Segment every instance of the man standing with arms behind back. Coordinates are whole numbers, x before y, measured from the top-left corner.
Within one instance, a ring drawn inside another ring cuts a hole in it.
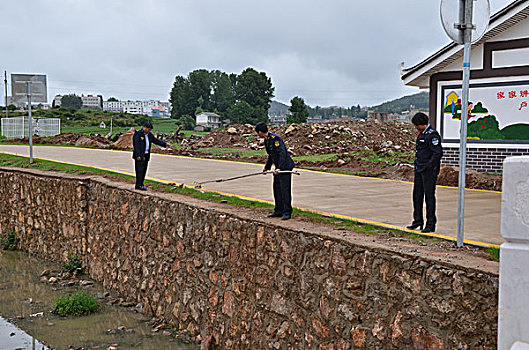
[[[143,125],[142,129],[135,132],[133,136],[133,158],[135,162],[136,183],[135,188],[143,191],[147,190],[144,184],[144,180],[146,175],[149,159],[150,161],[151,146],[154,144],[164,147],[171,147],[171,145],[154,137],[151,132],[153,128],[151,121],[146,121]]]
[[[419,228],[425,233],[434,232],[437,220],[435,215],[436,207],[435,189],[437,179],[440,169],[440,162],[443,152],[440,134],[430,126],[428,122],[428,116],[420,112],[413,116],[412,122],[419,134],[416,141],[416,155],[414,163],[415,170],[414,175],[413,200],[414,209],[413,214],[413,221],[411,225],[407,226],[408,229],[415,229]],[[423,201],[426,201],[426,226],[422,229],[424,224],[423,211]]]
[[[292,214],[291,195],[291,185],[292,173],[278,173],[282,171],[292,170],[295,166],[294,162],[288,153],[287,149],[282,139],[277,135],[270,133],[266,124],[262,122],[255,125],[255,130],[259,136],[264,139],[265,146],[268,156],[266,164],[263,170],[263,173],[271,169],[272,164],[275,165],[273,185],[275,204],[274,212],[267,217],[282,217],[282,221],[290,219]]]

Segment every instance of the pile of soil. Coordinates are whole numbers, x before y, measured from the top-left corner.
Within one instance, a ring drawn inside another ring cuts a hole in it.
[[[99,135],[85,135],[81,133],[64,133],[51,137],[47,137],[33,136],[33,144],[40,144],[45,145],[49,144],[60,145],[74,145],[93,146],[105,148],[109,148],[111,141],[107,138],[103,136]],[[10,143],[29,143],[29,140],[27,138],[21,139],[16,139],[4,140],[1,142]]]
[[[290,153],[294,156],[351,152],[362,150],[372,150],[376,152],[401,152],[406,153],[413,152],[415,141],[415,132],[409,123],[400,123],[351,122],[347,123],[335,123],[331,124],[315,123],[292,124],[276,127],[271,127],[270,131],[283,137]],[[187,142],[187,146],[193,149],[208,147],[222,147],[254,149],[252,150],[264,149],[264,142],[257,137],[252,125],[235,124],[224,130],[216,130],[196,142]]]
[[[485,174],[472,170],[465,170],[465,178],[466,188],[491,190],[496,191],[501,191],[502,187],[502,176],[498,175]],[[451,186],[458,187],[459,167],[442,167],[437,182],[438,185]]]
[[[122,134],[118,139],[113,145],[114,148],[119,149],[132,149],[133,147],[133,136],[135,132],[135,128],[131,128],[130,130]]]

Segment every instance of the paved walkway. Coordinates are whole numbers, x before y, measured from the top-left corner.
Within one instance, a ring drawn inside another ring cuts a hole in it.
[[[293,205],[299,208],[312,210],[321,213],[347,217],[363,222],[402,229],[411,222],[412,205],[411,196],[413,184],[407,182],[306,171],[301,171],[301,176],[293,176]],[[148,171],[148,178],[193,185],[194,181],[204,181],[230,177],[262,170],[263,165],[153,154]],[[493,244],[501,244],[503,240],[500,234],[501,193],[476,190],[466,190],[465,223],[465,240]],[[35,146],[34,157],[105,168],[133,174],[134,167],[130,152],[49,146]],[[266,175],[219,183],[212,183],[204,186],[204,190],[211,190],[264,201],[273,201],[272,188],[272,175]],[[456,237],[457,227],[457,188],[437,187],[437,194],[437,235]],[[29,156],[29,146],[0,145],[0,152]]]

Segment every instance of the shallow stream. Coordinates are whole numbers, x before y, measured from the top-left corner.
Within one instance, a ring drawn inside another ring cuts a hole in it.
[[[49,268],[52,274],[60,272],[61,267],[44,261],[20,252],[12,252],[0,251],[0,350],[27,349],[46,349],[45,345],[52,349],[106,349],[112,346],[121,349],[197,349],[197,345],[188,345],[177,339],[170,329],[155,331],[148,317],[125,307],[109,305],[109,298],[104,298],[105,292],[101,285],[97,283],[83,287],[77,285],[68,287],[41,281],[40,273]],[[89,294],[97,298],[99,306],[99,312],[90,315],[79,317],[61,317],[51,313],[55,300],[62,296],[74,294],[78,289],[83,289]],[[13,324],[20,329],[13,328]]]

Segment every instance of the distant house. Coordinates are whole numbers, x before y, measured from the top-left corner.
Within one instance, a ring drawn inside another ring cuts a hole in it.
[[[283,115],[269,115],[268,118],[270,124],[274,126],[284,125],[286,122],[287,116]]]
[[[210,112],[202,112],[196,116],[196,123],[197,127],[199,125],[204,127],[208,127],[212,129],[216,129],[220,127],[221,125],[220,117],[218,114]]]
[[[315,115],[315,116],[307,118],[307,123],[321,123],[325,122],[325,121],[321,115]]]
[[[88,95],[81,95],[82,103],[82,107],[80,108],[97,109],[102,109],[102,96]]]
[[[106,128],[106,124],[103,122],[101,122],[99,126],[99,127],[103,129]]]
[[[367,119],[368,121],[372,121],[387,122],[402,121],[403,117],[400,114],[396,113],[380,112],[372,111],[368,111],[367,115]]]
[[[104,111],[123,112],[133,114],[144,114],[148,116],[155,117],[170,117],[170,104],[167,102],[162,102],[158,100],[151,100],[141,101],[137,100],[135,101],[106,101],[102,102],[103,108]]]

